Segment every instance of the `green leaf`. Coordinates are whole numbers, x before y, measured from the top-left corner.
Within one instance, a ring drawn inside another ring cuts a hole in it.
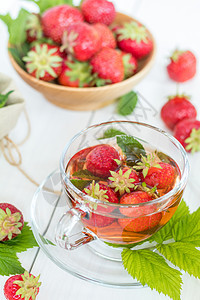
[[[94,176],[90,171],[86,170],[79,170],[81,171],[77,171],[72,174],[73,177],[78,177],[82,179],[85,178],[83,179],[98,180],[102,180],[102,178]]]
[[[9,13],[5,14],[7,15],[0,15],[0,19],[6,24],[8,28],[8,32],[10,33],[10,27],[13,21]]]
[[[24,269],[21,265],[15,252],[12,251],[7,249],[3,246],[0,243],[0,275],[5,276],[6,276],[25,273],[23,272],[25,271]]]
[[[107,129],[105,132],[104,132],[102,137],[100,138],[98,138],[98,140],[110,138],[114,137],[118,135],[126,135],[125,133],[119,130],[112,128]]]
[[[26,34],[25,27],[27,20],[27,19],[30,14],[29,12],[22,8],[19,13],[17,18],[11,22],[11,23],[9,26],[9,34],[10,32],[9,40],[11,45],[19,47],[21,44],[25,42],[26,38]]]
[[[23,252],[30,248],[37,247],[38,247],[38,245],[35,239],[31,229],[27,224],[27,222],[25,222],[21,234],[20,234],[14,238],[14,239],[3,242],[0,243],[6,248],[4,249],[12,249],[13,252],[18,253]]]
[[[190,215],[186,215],[177,222],[174,226],[172,230],[172,235],[175,241],[180,242],[184,242],[193,244],[196,247],[200,247],[200,207],[198,210],[194,212]]]
[[[27,0],[25,1],[33,2],[39,7],[40,11],[40,13],[42,13],[46,10],[52,7],[63,4],[68,4],[72,6],[73,6],[73,0]]]
[[[84,188],[92,182],[92,180],[86,180],[72,179],[70,180],[72,184],[78,188],[78,189],[82,191]]]
[[[107,242],[103,242],[109,246],[113,247],[114,248],[126,248],[131,249],[144,243],[145,242],[147,242],[147,240],[143,241],[137,243],[127,244],[128,245],[124,244],[115,244]]]
[[[118,146],[122,149],[123,152],[126,156],[126,160],[128,165],[133,165],[139,161],[140,161],[141,157],[141,155],[146,156],[146,153],[143,146],[138,140],[131,136],[123,135],[119,136],[117,136],[117,142]]]
[[[193,276],[197,278],[200,278],[200,251],[197,250],[192,244],[179,242],[176,242],[172,243],[163,245],[159,245],[157,246],[157,250],[171,262],[176,266]]]
[[[176,223],[184,217],[184,216],[189,215],[189,209],[184,200],[182,198],[182,200],[177,209],[175,213],[172,218],[171,218],[167,224],[151,237],[149,239],[150,242],[156,241],[158,243],[162,243],[162,242],[170,239],[173,238],[172,230]]]
[[[152,289],[156,289],[160,293],[167,295],[174,300],[180,300],[180,293],[182,280],[181,279],[181,272],[172,268],[166,263],[165,259],[158,254],[149,250],[145,249],[141,250],[136,250],[124,249],[122,252],[122,256],[123,264],[125,268],[132,277],[137,279],[143,286],[146,284]]]
[[[0,108],[4,107],[5,106],[8,99],[8,96],[15,91],[13,90],[11,91],[10,91],[4,95],[2,94],[0,94]]]
[[[138,98],[137,93],[136,93],[132,91],[128,93],[119,98],[119,100],[117,108],[117,113],[124,116],[129,115],[132,113],[136,106],[138,101]]]

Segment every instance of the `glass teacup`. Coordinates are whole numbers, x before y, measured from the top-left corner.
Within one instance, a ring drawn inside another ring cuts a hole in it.
[[[95,240],[99,240],[103,242],[120,245],[130,245],[147,239],[164,226],[171,218],[175,212],[180,202],[188,178],[189,166],[186,152],[177,140],[162,130],[147,124],[128,121],[114,121],[91,126],[77,134],[66,146],[63,152],[60,162],[60,167],[61,177],[69,208],[61,218],[56,230],[56,240],[59,245],[64,248],[70,250]],[[112,203],[93,198],[82,190],[77,188],[71,181],[72,169],[72,162],[77,165],[81,160],[81,166],[84,166],[85,160],[88,154],[94,146],[102,144],[109,144],[115,147],[114,137],[106,139],[100,139],[105,131],[111,128],[117,130],[135,138],[141,143],[146,150],[151,151],[155,150],[165,162],[167,160],[175,167],[177,174],[176,179],[172,188],[161,193],[150,201],[136,204],[128,204]]]

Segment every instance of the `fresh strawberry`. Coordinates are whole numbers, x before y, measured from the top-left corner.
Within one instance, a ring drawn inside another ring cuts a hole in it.
[[[193,153],[199,151],[200,151],[200,121],[193,119],[186,119],[184,120],[179,122],[176,126],[174,132],[174,136],[183,146],[188,152],[192,152]]]
[[[94,174],[96,176],[102,177],[105,178],[109,176],[110,175],[110,171],[114,171],[118,166],[117,161],[116,163],[115,159],[120,160],[120,156],[116,149],[111,146],[106,144],[102,144],[102,145],[97,146],[87,155],[86,160],[86,166],[87,170]]]
[[[141,179],[143,181],[149,186],[151,187],[155,187],[155,185],[158,189],[171,188],[174,182],[175,178],[175,168],[171,165],[167,163],[161,162],[158,161],[158,159],[154,153],[152,153],[145,156],[141,156],[141,161],[137,163],[137,166],[132,167],[137,170],[142,170]]]
[[[50,38],[54,41],[59,44],[61,44],[62,38],[64,32],[68,27],[70,25],[76,22],[81,22],[83,21],[83,17],[81,12],[76,8],[66,4],[62,5],[60,5],[50,8],[44,12],[41,19],[43,30],[45,36]]]
[[[5,241],[10,240],[14,238],[21,233],[22,227],[23,229],[24,221],[23,216],[20,210],[19,210],[14,206],[10,204],[6,203],[0,203],[0,241]]]
[[[119,203],[118,197],[117,196],[115,192],[109,187],[105,185],[100,183],[96,183],[93,181],[90,185],[86,187],[83,191],[85,194],[99,200],[108,202],[113,203]],[[110,213],[112,212],[114,208],[110,207],[106,208],[100,207],[95,208],[95,204],[93,208],[94,212],[90,215],[89,220],[84,219],[83,222],[86,222],[88,226],[89,225],[97,227],[102,227],[110,225],[114,220],[114,218],[109,217],[101,215],[101,214]],[[96,212],[95,214],[95,209],[97,209],[98,215]]]
[[[62,58],[58,47],[47,44],[37,44],[35,47],[31,48],[32,49],[28,52],[26,57],[23,57],[23,61],[27,62],[26,63],[26,68],[29,74],[32,76],[45,81],[50,81],[56,78],[60,75],[62,68]]]
[[[100,78],[111,83],[116,83],[122,81],[124,78],[124,68],[123,64],[122,57],[118,51],[114,49],[108,48],[104,48],[98,52],[91,60],[91,64],[93,68],[93,72],[97,74],[99,78]]]
[[[121,51],[122,58],[124,67],[124,79],[126,79],[132,76],[136,73],[138,64],[136,59],[132,54]]]
[[[153,47],[153,43],[148,33],[146,28],[142,25],[134,21],[130,22],[123,23],[123,24],[120,28],[116,30],[118,45],[119,48],[124,51],[132,54],[135,58],[140,59],[148,55],[151,51]]]
[[[123,230],[136,232],[140,232],[148,230],[153,228],[157,226],[161,220],[162,216],[162,214],[161,213],[157,213],[149,216],[140,217],[135,219],[118,219],[119,226],[120,225],[123,229]]]
[[[159,223],[162,217],[162,213],[151,214],[156,211],[156,207],[153,203],[153,205],[143,206],[131,208],[130,207],[126,208],[120,208],[120,212],[126,216],[135,218],[133,219],[119,219],[118,221],[121,227],[125,230],[138,232],[153,228],[154,227]],[[126,194],[122,196],[120,200],[120,204],[125,204],[132,205],[141,203],[145,203],[150,201],[153,199],[151,195],[146,192],[140,191],[136,191],[129,194]],[[148,215],[150,216],[145,216]]]
[[[58,78],[58,81],[61,85],[73,87],[87,87],[91,85],[93,78],[92,73],[92,69],[89,63],[87,62],[81,62],[73,60],[71,60],[67,58],[63,62],[62,69],[61,73]]]
[[[39,288],[41,284],[42,283],[38,282],[40,276],[36,277],[34,275],[30,274],[29,274],[26,270],[24,274],[11,276],[6,282],[4,286],[4,294],[7,300],[35,300],[39,292]]]
[[[39,16],[35,14],[30,14],[27,19],[27,20],[25,28],[27,37],[26,38],[29,43],[33,43],[32,42],[42,38],[43,34],[42,32],[42,28],[40,22]]]
[[[193,104],[189,101],[189,97],[185,95],[178,95],[177,93],[177,95],[169,97],[169,101],[162,107],[161,112],[161,117],[167,127],[173,130],[176,124],[180,121],[187,118],[187,119],[192,118],[190,119],[196,118],[197,114],[197,112]]]
[[[119,192],[119,194],[120,196],[124,194],[125,193],[130,193],[134,188],[136,183],[139,183],[140,179],[137,173],[132,168],[124,167],[122,168],[120,168],[117,172],[111,171],[110,172],[112,176],[108,178],[110,181],[110,182],[109,186],[114,189],[115,192]]]
[[[70,54],[76,59],[80,61],[85,61],[90,59],[100,48],[100,38],[97,31],[96,30],[93,26],[83,22],[78,22],[80,23],[75,23],[69,26],[63,35],[61,51],[65,50],[68,54]]]
[[[170,58],[170,63],[167,67],[168,74],[171,79],[177,82],[184,82],[192,78],[193,78],[196,73],[196,58],[192,52],[190,51],[183,51],[175,50]]]
[[[116,48],[116,41],[114,36],[112,32],[106,25],[99,23],[93,25],[94,27],[97,31],[99,35],[100,39],[100,45],[101,43],[100,49],[105,48],[103,47],[114,48],[112,49]]]
[[[115,17],[116,13],[114,5],[109,1],[105,0],[84,0],[81,6],[81,9],[83,14],[86,21],[90,23],[102,23],[106,25],[108,25],[112,23]]]

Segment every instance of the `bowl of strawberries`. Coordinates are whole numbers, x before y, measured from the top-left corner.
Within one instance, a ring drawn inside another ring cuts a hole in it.
[[[22,9],[16,19],[8,25],[10,33],[9,48],[9,55],[12,65],[25,82],[43,94],[46,99],[58,106],[74,110],[94,110],[109,104],[128,92],[145,76],[152,66],[155,56],[155,41],[149,30],[137,20],[116,11],[112,2],[105,0],[83,0],[79,7],[66,4],[62,4],[52,7],[49,2],[45,7],[40,6],[41,0],[37,2],[40,10],[40,14],[32,14]],[[12,36],[16,26],[24,24],[24,33],[20,36]],[[2,20],[6,22],[4,17],[0,16]]]

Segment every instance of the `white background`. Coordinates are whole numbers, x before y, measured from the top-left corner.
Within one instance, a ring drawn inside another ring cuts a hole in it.
[[[200,20],[199,16],[200,8],[200,0],[188,0],[115,0],[116,9],[137,18],[147,26],[153,33],[157,42],[158,51],[155,64],[148,76],[136,87],[155,109],[145,116],[141,112],[139,108],[127,119],[143,121],[166,129],[161,120],[159,114],[160,109],[166,100],[166,96],[176,93],[176,84],[169,79],[166,72],[166,65],[171,52],[177,47],[181,49],[189,49],[194,52],[199,60],[200,41],[199,36]],[[73,135],[88,125],[113,119],[122,119],[115,112],[115,104],[94,112],[75,112],[61,109],[47,102],[42,95],[27,85],[16,73],[9,62],[7,51],[8,34],[6,26],[0,21],[0,71],[12,77],[26,100],[26,106],[31,122],[31,135],[28,141],[20,148],[23,158],[23,168],[39,183],[51,172],[58,167],[59,159],[65,144]],[[137,299],[159,300],[170,299],[148,288],[128,290],[108,288],[88,283],[76,278],[60,269],[40,251],[33,265],[32,273],[36,275],[41,274],[42,286],[37,299],[42,300],[65,299],[69,300],[108,299],[119,300],[124,299],[128,300]],[[22,210],[26,220],[30,220],[30,203],[36,187],[25,179],[18,170],[8,164],[1,154],[0,159],[0,202],[9,202],[14,204]],[[185,194],[185,199],[192,210],[196,209],[200,202],[199,178],[200,154],[190,157],[191,169],[189,181]],[[200,300],[200,281],[185,274],[182,278],[184,282],[181,299],[186,300]],[[200,103],[200,91],[199,87],[200,77],[199,69],[194,79],[180,86],[180,91],[192,96],[192,102],[197,107],[199,116]],[[28,2],[16,0],[0,0],[0,13],[10,12],[15,17],[21,5],[29,10],[35,10],[35,6]],[[20,141],[26,132],[26,124],[23,114],[16,127],[9,136],[16,142]],[[36,250],[30,250],[19,256],[25,269],[29,270],[35,256]],[[6,277],[0,277],[0,299],[4,300],[3,287]]]

